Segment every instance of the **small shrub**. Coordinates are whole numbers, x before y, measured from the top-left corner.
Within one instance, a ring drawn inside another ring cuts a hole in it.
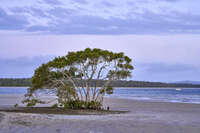
[[[65,103],[64,105],[64,109],[69,109],[70,107],[68,103]]]
[[[16,109],[18,106],[17,102],[14,106]]]
[[[77,100],[73,101],[72,100],[72,105],[70,105],[74,108],[72,109],[82,109],[84,104],[84,102]]]
[[[101,109],[102,104],[99,102],[91,101],[86,103],[86,108],[89,109]]]
[[[78,100],[72,100],[68,101],[65,103],[60,104],[61,107],[61,105],[64,106],[64,109],[101,109],[102,104],[99,102],[92,101],[88,102],[86,102]]]
[[[54,104],[50,107],[54,108],[58,108],[58,104],[56,104],[58,103]]]
[[[31,102],[26,105],[28,107],[32,107],[36,105],[36,103],[35,102]]]
[[[37,103],[42,104],[46,103],[45,102],[37,99],[30,99],[32,100],[28,99],[24,99],[26,100],[22,101],[23,104],[26,103],[28,104],[25,106],[30,107],[32,107],[36,105]]]

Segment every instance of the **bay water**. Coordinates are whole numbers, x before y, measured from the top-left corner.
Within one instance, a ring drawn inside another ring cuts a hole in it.
[[[200,104],[200,88],[115,88],[114,90],[114,94],[105,97],[108,97],[120,98],[129,99],[140,100],[153,101],[172,102],[187,103],[193,103]],[[27,88],[29,87],[0,87],[0,95],[13,94],[23,94],[27,93]]]

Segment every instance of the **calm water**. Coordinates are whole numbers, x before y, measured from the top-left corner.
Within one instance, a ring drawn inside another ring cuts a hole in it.
[[[173,102],[190,103],[199,103],[200,105],[200,88],[196,89],[196,88],[185,89],[167,88],[144,88],[146,89],[142,88],[117,88],[119,89],[115,89],[114,94],[110,97],[116,97],[129,99],[144,100],[158,101]]]
[[[130,99],[143,100],[159,101],[172,102],[194,103],[196,103],[200,104],[200,88],[198,89],[191,89],[193,88],[188,89],[184,89],[168,88],[144,88],[116,88],[113,95],[109,96],[110,97],[114,97]],[[27,91],[27,87],[0,87],[0,94],[25,94]]]
[[[0,87],[0,94],[23,94],[27,93],[27,87]]]

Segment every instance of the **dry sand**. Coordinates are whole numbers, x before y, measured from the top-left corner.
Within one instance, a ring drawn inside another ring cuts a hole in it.
[[[12,113],[4,112],[0,112],[0,133],[200,133],[200,104],[194,104],[172,103],[157,102],[137,101],[131,100],[107,98],[105,101],[105,106],[109,106],[113,110],[119,110],[130,111],[129,113],[121,114],[97,115],[60,115],[38,114]],[[0,95],[0,108],[3,108],[11,106],[22,99],[22,96],[18,95],[13,96],[5,95]]]

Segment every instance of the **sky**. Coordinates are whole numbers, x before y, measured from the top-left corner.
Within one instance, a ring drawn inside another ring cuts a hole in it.
[[[132,80],[156,81],[167,82],[172,82],[184,80],[200,80],[200,64],[199,60],[200,54],[199,52],[200,48],[200,13],[200,0],[116,0],[42,0],[0,0],[0,78],[23,78],[33,76],[34,70],[43,63],[47,62],[57,56],[61,56],[65,55],[70,51],[82,50],[88,47],[106,49],[116,52],[123,52],[127,55],[132,58],[135,69],[132,74]]]

